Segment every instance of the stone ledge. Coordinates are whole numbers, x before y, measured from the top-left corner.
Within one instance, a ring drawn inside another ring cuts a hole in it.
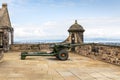
[[[94,59],[103,61],[109,63],[115,64],[116,65],[120,65],[120,46],[113,46],[109,45],[97,44],[91,43],[93,44],[84,44],[76,47],[76,53],[77,53],[84,56]]]
[[[14,44],[10,46],[10,50],[13,51],[40,51],[44,49],[49,50],[51,49],[49,48],[51,44],[55,44],[53,43],[48,43],[44,44]]]

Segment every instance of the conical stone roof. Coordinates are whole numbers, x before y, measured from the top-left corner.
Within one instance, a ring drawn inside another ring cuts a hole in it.
[[[77,23],[77,20],[74,21],[76,22],[72,25],[71,26],[68,30],[70,32],[84,32],[85,31],[82,26]]]
[[[8,28],[12,28],[11,25],[10,19],[7,7],[7,5],[8,4],[4,3],[2,4],[2,8],[0,8],[0,28],[3,28],[1,27],[6,28],[4,27]]]

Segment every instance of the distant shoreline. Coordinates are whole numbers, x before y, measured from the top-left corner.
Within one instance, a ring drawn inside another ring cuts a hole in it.
[[[14,44],[35,44],[48,43],[57,43],[65,41],[63,40],[18,40],[14,41]],[[113,40],[85,40],[84,43],[100,43],[111,44],[115,43],[113,44],[118,44],[116,43],[120,44],[120,41],[116,40],[117,41]]]
[[[34,43],[35,44],[48,43],[54,43],[63,42],[65,40],[21,40],[13,42],[16,44],[23,44],[27,43],[30,44]]]

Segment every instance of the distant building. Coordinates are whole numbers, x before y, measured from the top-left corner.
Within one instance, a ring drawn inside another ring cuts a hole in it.
[[[69,37],[64,41],[67,43],[73,43],[71,44],[78,43],[83,43],[84,41],[84,35],[83,34],[85,30],[84,30],[82,26],[77,23],[77,20],[75,20],[75,23],[69,27],[71,28],[68,29],[69,35]]]
[[[7,7],[7,5],[8,4],[4,3],[3,2],[2,7],[0,10],[0,48],[2,48],[6,51],[8,51],[11,44],[13,44],[13,31],[14,31],[11,25],[10,19]]]

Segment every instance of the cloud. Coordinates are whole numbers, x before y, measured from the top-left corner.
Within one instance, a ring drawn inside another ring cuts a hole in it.
[[[25,4],[27,4],[29,0],[0,0],[0,4],[4,3],[8,3],[7,4],[11,6],[9,7],[13,7],[12,8],[16,6],[20,6],[21,7]]]
[[[38,39],[40,37],[46,36],[46,33],[43,31],[43,29],[40,28],[35,26],[35,25],[33,26],[31,25],[31,26],[30,25],[28,26],[28,25],[24,25],[21,28],[20,25],[19,26],[14,26],[14,30],[16,31],[14,33],[15,34],[15,37],[16,39],[18,38],[18,39]],[[27,27],[26,27],[27,26]]]
[[[120,39],[119,37],[120,37],[120,33],[119,30],[116,30],[120,28],[114,29],[114,27],[111,28],[103,28],[101,27],[101,28],[96,28],[96,27],[94,27],[90,29],[87,29],[87,31],[85,32],[85,38],[115,38],[115,39]],[[102,28],[102,29],[101,28]]]
[[[85,37],[88,38],[117,38],[118,39],[119,38],[120,40],[119,36],[120,38],[120,31],[119,33],[120,25],[120,18],[118,17],[114,18],[116,17],[112,18],[94,18],[84,19],[80,19],[81,23],[83,24],[85,29],[86,29],[85,33]]]
[[[40,12],[37,13],[38,10],[34,10],[37,9],[38,9],[38,5],[33,9],[32,7],[34,6],[30,6],[31,4],[29,5],[23,6],[25,4],[29,4],[31,0],[1,0],[1,3],[3,3],[5,2],[9,4],[10,14],[12,16],[11,19],[15,19],[13,21],[15,31],[14,36],[15,34],[15,39],[50,39],[63,39],[67,38],[68,34],[68,31],[67,31],[69,28],[74,22],[74,18],[77,17],[77,19],[78,17],[78,23],[82,25],[85,29],[85,34],[84,32],[85,38],[102,38],[100,37],[109,38],[119,38],[120,36],[120,17],[97,17],[79,18],[79,16],[75,16],[76,15],[74,13],[73,16],[75,17],[69,16],[70,17],[69,19],[65,17],[66,19],[60,17],[58,15],[58,19],[57,19],[53,16],[54,19],[47,19],[50,17],[47,17],[52,15],[47,15],[49,16],[45,17],[38,16],[42,13]],[[76,3],[75,1],[71,0],[63,0],[59,3],[55,3],[55,0],[37,0],[38,2],[38,3],[43,1],[43,3],[47,3],[50,5],[48,6],[59,7],[67,7],[65,6],[71,7],[80,5],[89,4],[88,1],[91,2],[98,1],[96,0],[90,0],[84,1],[86,0],[81,0]],[[37,20],[38,21],[38,23],[40,18],[41,22],[36,24]],[[35,1],[32,4],[36,4]],[[36,15],[36,16],[33,15],[37,14]],[[59,18],[60,18],[60,20],[58,20]],[[81,3],[79,2],[82,1]],[[28,14],[31,13],[30,15]],[[80,13],[79,11],[78,13]],[[87,15],[86,13],[85,15]],[[34,19],[36,20],[33,20]]]
[[[15,28],[15,39],[27,39],[25,40],[32,39],[36,40],[40,39],[39,40],[43,39],[41,40],[48,39],[61,39],[65,40],[69,34],[67,30],[68,30],[70,26],[74,23],[74,21],[72,18],[71,20],[57,21],[49,21],[42,23],[44,24],[38,25],[34,24],[28,25],[23,25],[21,28],[20,25],[18,26],[13,27]],[[78,23],[82,25],[85,30],[84,36],[86,37],[84,38],[109,38],[120,39],[119,36],[120,38],[120,31],[119,33],[120,27],[119,28],[120,24],[120,18],[88,18],[90,19],[80,18],[82,19],[78,19]]]
[[[16,0],[1,0],[1,3],[11,3],[15,1]]]
[[[62,1],[56,4],[57,3],[51,3],[50,6],[53,7],[73,7],[77,5],[77,3],[73,1],[69,1],[71,0],[67,1]]]
[[[50,21],[46,22],[40,25],[32,24],[26,25],[22,25],[22,28],[21,25],[15,25],[13,26],[15,30],[14,35],[15,33],[15,39],[21,39],[22,41],[22,39],[26,40],[30,39],[28,40],[36,40],[37,38],[37,40],[52,39],[66,39],[66,38],[68,34],[67,30],[67,26],[64,26],[64,24],[59,24],[61,23],[53,21]]]
[[[82,18],[78,20],[82,20],[82,22],[93,23],[93,22],[96,23],[107,23],[105,24],[112,23],[116,23],[120,22],[120,17],[90,17],[86,18]]]

